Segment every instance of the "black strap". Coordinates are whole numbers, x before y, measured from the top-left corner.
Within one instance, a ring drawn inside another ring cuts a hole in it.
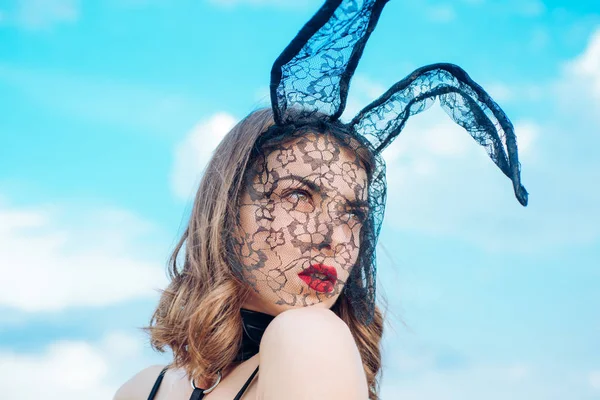
[[[257,365],[257,367],[255,370],[235,397],[234,400],[240,400],[242,396],[247,389],[251,383],[256,374],[257,374],[259,368]]]
[[[247,389],[256,375],[258,371],[259,367],[257,365],[257,367],[241,389],[238,393],[234,399],[235,400],[240,400],[244,393]],[[196,388],[192,393],[190,400],[199,400],[203,399],[205,395],[204,390],[206,389]]]
[[[148,398],[148,400],[153,400],[157,393],[162,381],[165,374],[168,368],[169,367],[164,367],[158,376],[156,380]]]
[[[203,399],[205,395],[204,393],[204,389],[197,388],[195,389],[194,389],[190,398],[190,400],[199,400]]]

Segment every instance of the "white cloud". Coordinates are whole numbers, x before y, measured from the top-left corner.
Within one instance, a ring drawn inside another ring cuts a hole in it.
[[[350,94],[347,100],[345,109],[340,120],[346,121],[346,122],[350,120],[364,107],[377,98],[384,94],[387,88],[379,82],[373,80],[365,75],[357,74],[352,79]]]
[[[424,150],[434,155],[450,157],[462,157],[467,153],[468,147],[465,141],[456,140],[452,135],[455,133],[461,132],[461,128],[457,125],[449,125],[443,121],[431,126],[426,132],[421,134],[422,138],[422,143],[424,146]]]
[[[561,114],[568,116],[572,119],[571,124],[575,121],[586,121],[588,125],[591,123],[596,124],[600,124],[600,114],[591,110],[600,108],[600,26],[592,34],[589,39],[587,45],[580,55],[564,63],[561,76],[554,82],[552,95],[556,100]]]
[[[202,172],[213,152],[223,137],[232,129],[236,122],[234,117],[225,113],[217,113],[211,117],[197,124],[175,148],[175,157],[174,164],[171,175],[171,183],[172,189],[176,196],[185,200],[189,199],[193,196],[198,184]]]
[[[514,129],[518,139],[518,143],[519,155],[523,157],[521,157],[521,161],[528,159],[531,154],[535,151],[534,144],[539,139],[541,128],[538,124],[533,121],[527,120],[519,120],[514,125]]]
[[[0,352],[0,380],[3,391],[3,397],[7,399],[15,399],[30,400],[42,398],[50,400],[66,400],[83,398],[93,400],[103,400],[110,399],[117,389],[105,383],[109,367],[105,353],[86,342],[76,342],[64,341],[54,343],[46,349],[45,353],[32,355],[26,354]]]
[[[116,331],[114,332],[110,332],[106,334],[101,342],[101,347],[108,349],[112,357],[116,360],[122,360],[133,359],[141,354],[143,350],[142,343],[139,337],[124,332]]]
[[[374,100],[384,94],[387,89],[385,86],[380,83],[375,81],[364,75],[358,75],[352,79],[353,90],[355,90],[358,92],[359,96],[364,97],[370,101]]]
[[[456,13],[453,7],[448,4],[443,4],[445,5],[440,5],[428,7],[426,12],[428,19],[434,22],[439,22],[443,23],[452,21],[456,19]]]
[[[557,151],[581,152],[584,141],[564,136],[562,124],[548,118],[543,124],[530,118],[514,121],[523,173],[523,184],[532,193],[530,207],[522,208],[514,197],[511,183],[492,162],[483,149],[460,127],[450,120],[437,104],[430,109],[410,119],[400,137],[383,153],[387,164],[388,204],[384,225],[405,231],[435,236],[447,236],[479,245],[487,249],[517,252],[534,252],[558,246],[594,243],[600,236],[600,214],[595,204],[600,192],[589,189],[589,182],[597,180],[600,166],[592,160],[586,161],[584,168],[568,162],[557,169]],[[362,107],[384,92],[385,86],[364,76],[353,85],[346,115],[352,116]],[[502,84],[498,84],[489,91],[506,101],[548,98],[549,90],[544,86],[529,84],[512,87]],[[569,121],[571,129],[577,129],[577,135],[585,135],[594,129],[584,124],[578,128]],[[579,107],[580,113],[594,114],[589,107]],[[586,71],[595,69],[581,66]],[[567,205],[580,204],[576,208]],[[588,56],[579,59],[589,60]]]
[[[582,54],[566,64],[565,68],[567,85],[575,85],[577,90],[587,88],[593,97],[600,100],[600,27],[592,35],[586,48]]]
[[[417,374],[405,374],[388,384],[384,376],[381,399],[426,400],[465,400],[478,399],[501,400],[505,399],[520,400],[542,400],[587,399],[588,392],[586,388],[578,386],[563,376],[556,376],[551,372],[540,370],[529,365],[521,363],[512,363],[508,364],[475,364],[465,368],[438,371],[434,370]]]
[[[509,85],[503,82],[489,82],[482,85],[492,98],[502,106],[509,102],[522,101],[539,102],[546,94],[547,88],[541,85],[535,84],[529,84]]]
[[[464,129],[453,122],[436,102],[431,108],[411,118],[400,136],[384,153],[386,160],[392,163],[400,158],[406,159],[411,158],[429,158],[433,157],[461,159],[471,155],[471,153],[485,153],[483,149],[479,150],[478,146]],[[522,151],[531,148],[531,143],[535,138],[539,129],[532,120],[517,124],[527,137],[524,141],[518,133],[519,145],[524,147]]]
[[[170,138],[174,129],[184,129],[183,121],[193,121],[198,116],[198,109],[206,108],[206,101],[174,91],[146,85],[137,85],[113,79],[78,75],[68,71],[59,72],[40,68],[26,68],[22,66],[0,63],[0,84],[7,84],[14,87],[31,102],[34,107],[44,109],[53,115],[63,115],[71,119],[84,120],[88,122],[114,125],[134,135],[142,131],[145,136],[151,134]]]
[[[76,205],[61,209],[56,207],[16,208],[0,204],[0,273],[3,277],[0,284],[0,305],[30,312],[54,311],[73,307],[102,306],[136,298],[156,295],[153,289],[164,287],[166,280],[163,266],[156,259],[156,232],[151,224],[127,211],[112,209],[77,210]],[[148,243],[140,244],[141,238]]]
[[[17,25],[25,29],[32,30],[45,30],[62,23],[72,23],[78,20],[80,11],[78,0],[19,0],[18,7],[15,18]]]
[[[384,155],[387,164],[388,202],[384,224],[401,230],[435,236],[448,236],[476,244],[491,250],[534,251],[559,244],[584,243],[595,240],[600,232],[594,217],[590,218],[591,206],[574,209],[564,206],[574,196],[591,197],[579,183],[593,178],[594,170],[585,171],[581,178],[564,180],[569,188],[549,184],[541,188],[534,185],[533,206],[522,208],[513,196],[512,184],[498,169],[479,145],[444,113],[435,103],[430,109],[410,119],[401,135],[385,150]],[[514,121],[523,173],[523,184],[531,190],[533,181],[546,181],[549,174],[570,173],[552,167],[553,159],[546,154],[550,150],[544,142],[549,129],[532,119]],[[365,77],[356,81],[348,103],[348,115],[352,116],[362,107],[384,92],[384,85]],[[542,92],[537,86],[525,85],[514,89],[499,84],[495,91],[508,99],[519,97],[534,99]]]
[[[508,102],[514,98],[514,89],[504,83],[495,82],[482,85],[495,101],[500,102]]]
[[[134,373],[151,363],[159,360],[148,356],[144,351],[141,336],[117,331],[109,333],[97,342],[79,341],[58,341],[51,344],[40,353],[19,353],[9,350],[0,349],[0,387],[2,387],[2,397],[6,399],[32,400],[36,399],[59,400],[74,400],[78,399],[95,400],[104,400],[111,399],[119,386]]]
[[[597,371],[591,371],[589,374],[589,383],[593,389],[600,391],[600,370],[595,370]]]
[[[562,362],[549,363],[545,360],[533,360],[530,354],[521,354],[521,358],[511,358],[504,354],[499,354],[500,358],[494,360],[477,350],[469,340],[461,344],[455,340],[445,341],[452,344],[435,344],[422,323],[414,314],[405,318],[409,326],[415,326],[415,330],[410,329],[397,332],[388,329],[384,335],[383,374],[381,396],[382,400],[393,399],[420,400],[467,400],[486,399],[537,400],[594,399],[594,389],[588,385],[588,374]],[[451,330],[445,336],[460,334]],[[478,334],[485,336],[485,331]]]
[[[383,153],[387,163],[388,199],[385,224],[400,230],[435,236],[446,236],[473,243],[490,250],[509,250],[513,252],[533,252],[554,246],[594,242],[600,235],[598,213],[593,199],[599,195],[586,189],[585,181],[594,181],[595,169],[583,170],[574,175],[565,169],[555,170],[553,158],[547,156],[542,133],[546,128],[531,120],[516,121],[515,126],[524,173],[523,182],[533,194],[530,207],[522,208],[513,197],[512,184],[491,161],[483,149],[461,128],[455,125],[435,104],[431,109],[410,119],[400,137]],[[575,198],[588,198],[575,209],[564,204],[574,204]],[[557,174],[567,174],[570,178],[560,178]],[[561,181],[561,187],[551,183]]]
[[[400,230],[435,236],[448,236],[474,243],[489,249],[517,252],[533,252],[576,244],[583,245],[597,242],[600,237],[600,192],[588,183],[599,180],[600,166],[595,158],[586,155],[600,144],[598,133],[599,114],[594,111],[600,106],[600,28],[590,38],[588,45],[580,55],[568,63],[554,86],[525,84],[512,87],[502,84],[484,85],[498,101],[540,100],[548,99],[557,103],[558,111],[546,116],[543,122],[530,119],[514,121],[523,173],[523,183],[531,193],[530,206],[522,209],[514,200],[510,181],[501,174],[485,154],[462,129],[458,128],[435,106],[410,120],[401,135],[384,153],[388,166],[389,197],[385,223]],[[444,139],[456,147],[443,143]],[[448,150],[447,154],[435,150]]]
[[[409,120],[404,130],[391,146],[383,152],[387,165],[387,175],[389,196],[388,203],[395,206],[387,208],[387,223],[398,228],[438,234],[456,232],[456,226],[462,226],[466,220],[471,218],[468,213],[473,211],[470,206],[463,209],[457,207],[461,198],[475,195],[474,191],[481,189],[482,182],[475,181],[472,189],[466,179],[476,180],[473,171],[490,162],[486,159],[485,152],[476,145],[471,137],[452,121],[436,104],[423,113],[413,117]],[[441,197],[446,200],[439,205]],[[449,203],[455,205],[454,209],[450,208]]]

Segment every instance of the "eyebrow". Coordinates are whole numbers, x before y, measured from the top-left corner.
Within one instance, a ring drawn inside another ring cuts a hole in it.
[[[350,201],[347,201],[347,205],[351,207],[358,208],[368,208],[369,206],[369,205],[368,201],[362,200],[354,200]]]
[[[320,194],[322,193],[322,188],[313,182],[301,176],[293,174],[291,174],[286,176],[278,178],[277,182],[285,180],[295,180],[301,183],[306,186],[313,191]]]
[[[295,174],[291,174],[286,176],[278,178],[277,182],[285,180],[293,180],[297,181],[301,183],[310,189],[315,193],[322,194],[322,188],[318,185],[304,177]],[[362,200],[348,200],[347,205],[351,207],[362,208],[368,208],[369,204],[368,201]]]

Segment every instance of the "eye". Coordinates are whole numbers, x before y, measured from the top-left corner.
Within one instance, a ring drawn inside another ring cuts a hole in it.
[[[344,221],[348,222],[352,221],[356,223],[361,223],[361,224],[365,221],[366,215],[365,211],[364,211],[360,209],[349,209],[351,210],[347,210],[343,217]]]
[[[287,198],[289,200],[294,203],[297,203],[310,202],[312,198],[310,193],[308,191],[301,189],[293,189],[286,192],[283,197]]]

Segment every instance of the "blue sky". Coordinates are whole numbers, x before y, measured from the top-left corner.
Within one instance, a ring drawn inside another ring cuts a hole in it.
[[[321,3],[314,0],[224,0],[198,1],[132,0],[85,1],[65,0],[5,0],[0,3],[0,319],[0,384],[8,398],[107,399],[127,377],[145,366],[169,359],[153,353],[138,328],[146,323],[157,300],[156,288],[165,286],[164,264],[186,220],[195,183],[215,144],[235,122],[257,107],[268,105],[268,80],[271,63]],[[513,197],[511,185],[465,132],[454,126],[437,105],[411,120],[399,139],[384,153],[388,166],[389,198],[379,251],[379,292],[387,295],[389,324],[384,343],[382,399],[447,399],[584,400],[600,398],[600,185],[600,115],[600,4],[594,1],[486,0],[427,1],[415,2],[393,0],[387,5],[353,79],[346,116],[350,116],[418,66],[435,62],[456,62],[491,93],[514,121],[521,152],[523,182],[530,193],[530,207],[522,208]]]

